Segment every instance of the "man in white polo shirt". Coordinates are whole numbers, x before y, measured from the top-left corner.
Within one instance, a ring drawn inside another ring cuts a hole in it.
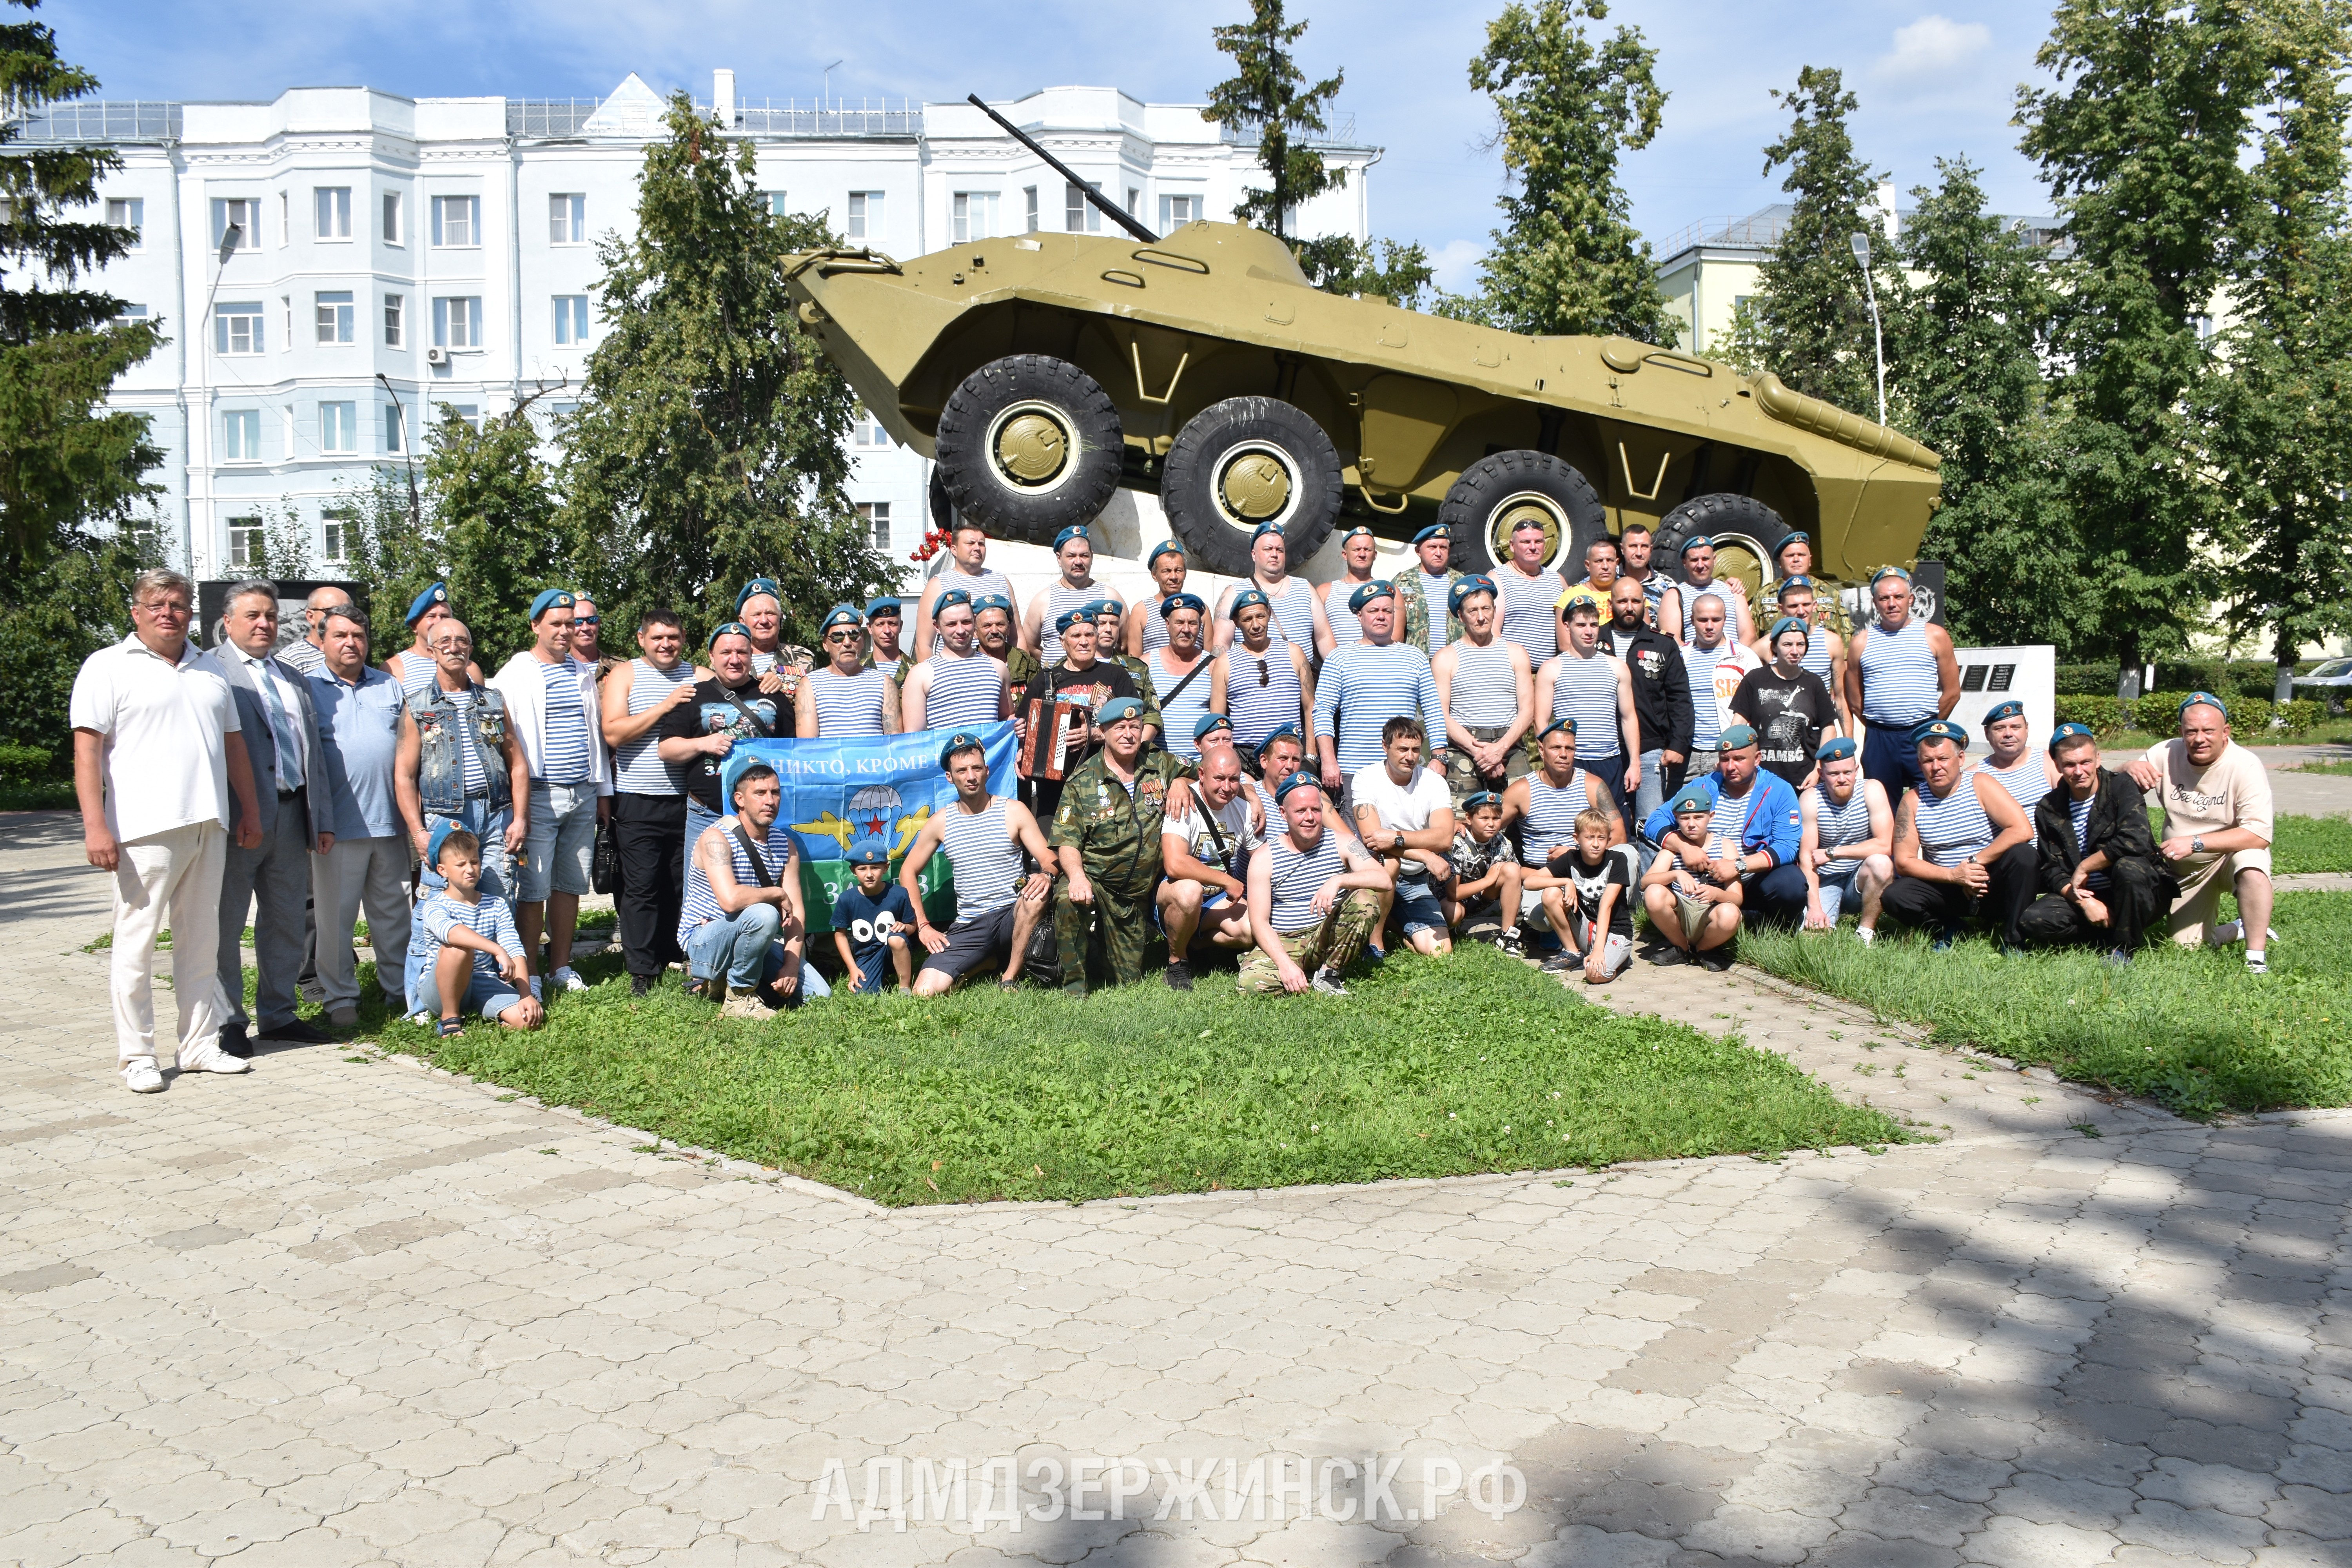
[[[232,792],[236,799],[236,845],[252,850],[263,838],[238,713],[228,684],[187,640],[194,585],[178,573],[152,569],[134,579],[131,605],[132,636],[86,658],[73,685],[68,719],[75,731],[75,784],[83,818],[87,859],[114,878],[114,918],[109,986],[122,1074],[131,1090],[146,1094],[164,1088],[156,1059],[152,988],[155,942],[164,929],[173,931],[173,985],[178,1006],[179,1066],[183,1072],[245,1073],[250,1064],[222,1050],[218,1037],[228,1008],[218,974],[219,908]]]

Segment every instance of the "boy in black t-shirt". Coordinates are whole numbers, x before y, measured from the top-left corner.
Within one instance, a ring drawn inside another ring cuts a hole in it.
[[[1576,816],[1574,844],[1555,849],[1548,861],[1549,873],[1570,880],[1576,899],[1561,952],[1541,965],[1546,971],[1559,973],[1581,966],[1587,984],[1604,984],[1614,979],[1631,961],[1633,940],[1631,848],[1610,846],[1610,819],[1597,809],[1587,808]]]
[[[912,991],[912,952],[908,935],[915,928],[915,911],[905,889],[889,880],[888,850],[879,838],[866,838],[852,845],[848,857],[856,881],[843,888],[835,900],[831,921],[835,942],[845,967],[845,994],[873,995],[881,992],[886,961],[896,969],[900,990]]]

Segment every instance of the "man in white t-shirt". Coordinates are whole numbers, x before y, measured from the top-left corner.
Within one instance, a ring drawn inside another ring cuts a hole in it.
[[[1165,977],[1171,988],[1190,991],[1194,984],[1188,952],[1194,935],[1203,933],[1219,948],[1241,952],[1253,945],[1244,877],[1251,856],[1265,841],[1265,816],[1250,788],[1229,731],[1203,743],[1195,780],[1178,780],[1171,785],[1161,829],[1163,876],[1157,898],[1170,957]]]
[[[2266,973],[2266,952],[2273,901],[2270,849],[2274,833],[2274,795],[2261,759],[2233,742],[2222,699],[2200,690],[2185,699],[2179,710],[2179,736],[2158,743],[2125,770],[2143,790],[2158,790],[2167,819],[2159,851],[2180,885],[2168,925],[2177,943],[2225,946],[2243,942],[2249,972]],[[2219,894],[2227,889],[2239,900],[2240,919],[2217,923]]]
[[[1450,929],[1441,895],[1452,866],[1447,855],[1456,833],[1451,792],[1443,775],[1423,765],[1425,734],[1421,723],[1408,714],[1391,718],[1382,728],[1383,760],[1353,774],[1349,797],[1360,833],[1367,847],[1385,860],[1391,873],[1391,888],[1381,892],[1381,922],[1375,933],[1383,932],[1393,910],[1407,941],[1422,954],[1451,952]]]
[[[135,578],[131,606],[133,635],[88,657],[74,681],[69,706],[77,795],[82,814],[87,860],[113,877],[114,918],[109,984],[122,1075],[132,1092],[153,1093],[165,1087],[156,1061],[152,987],[156,938],[170,929],[181,1072],[245,1073],[249,1065],[219,1044],[228,1004],[217,972],[221,895],[233,795],[237,847],[257,849],[264,838],[238,711],[227,679],[187,639],[195,591],[186,576],[152,569]]]

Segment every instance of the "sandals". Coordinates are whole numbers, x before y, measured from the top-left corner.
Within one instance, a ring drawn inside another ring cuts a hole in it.
[[[437,1020],[436,1032],[438,1037],[446,1037],[462,1034],[464,1026],[461,1017],[445,1016]]]

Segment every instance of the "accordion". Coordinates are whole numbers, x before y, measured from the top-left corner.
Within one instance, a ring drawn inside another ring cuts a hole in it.
[[[1092,710],[1086,704],[1041,698],[1030,700],[1026,705],[1024,739],[1018,761],[1018,773],[1025,778],[1056,781],[1064,778],[1074,756],[1085,747]]]

